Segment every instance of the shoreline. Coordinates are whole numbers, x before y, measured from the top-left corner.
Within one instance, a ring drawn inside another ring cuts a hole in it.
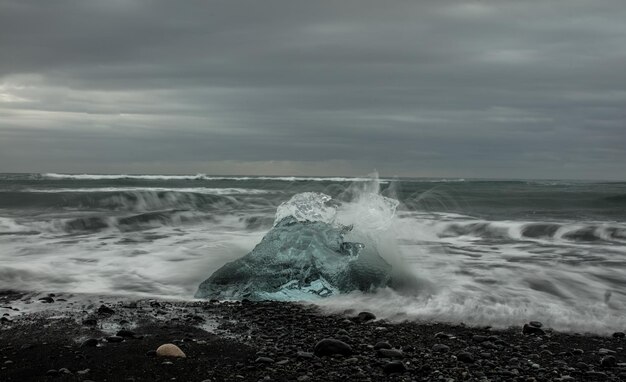
[[[431,322],[406,322],[392,323],[362,312],[350,311],[340,314],[328,314],[313,305],[270,301],[262,302],[172,301],[148,299],[97,297],[86,299],[64,294],[51,296],[0,290],[0,381],[295,381],[437,381],[441,380],[528,381],[586,381],[591,380],[626,381],[626,341],[622,331],[606,337],[554,332],[535,323],[522,328],[499,330]],[[177,346],[186,354],[186,358],[171,358],[154,355],[158,346],[170,343]],[[338,342],[319,342],[330,338]]]

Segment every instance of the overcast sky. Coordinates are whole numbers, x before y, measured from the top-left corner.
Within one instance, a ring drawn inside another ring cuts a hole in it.
[[[62,1],[0,0],[0,172],[180,173],[298,175],[364,175],[376,169],[384,176],[626,179],[626,0],[373,1],[267,0],[180,1],[88,0]]]

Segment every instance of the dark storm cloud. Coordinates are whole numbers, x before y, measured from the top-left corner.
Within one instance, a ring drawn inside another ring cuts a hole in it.
[[[626,33],[626,4],[622,1],[399,1],[395,2],[365,1],[65,1],[41,2],[0,0],[0,171],[162,172],[343,174],[360,175],[375,168],[388,175],[484,177],[623,178],[626,173]]]

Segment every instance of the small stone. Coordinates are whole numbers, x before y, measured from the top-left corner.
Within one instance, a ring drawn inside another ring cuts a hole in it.
[[[601,362],[601,366],[606,367],[614,367],[617,365],[617,361],[615,357],[611,355],[609,355],[602,358],[600,364]]]
[[[381,342],[377,342],[374,346],[375,351],[376,350],[381,349],[391,349],[392,347],[389,343],[384,341],[379,341]]]
[[[118,336],[108,336],[110,337],[106,337],[107,342],[112,343],[119,343],[125,340],[123,339],[125,338]]]
[[[603,355],[611,354],[615,354],[616,352],[612,350],[604,348],[600,348],[598,351],[598,354]]]
[[[62,368],[58,370],[59,373],[64,374],[72,374],[72,373],[69,369],[65,368]]]
[[[626,337],[626,333],[622,332],[616,332],[611,335],[615,338],[624,338]]]
[[[399,373],[403,373],[407,370],[406,369],[405,365],[400,361],[390,361],[392,362],[386,363],[383,367],[383,371],[388,374]]]
[[[101,305],[98,309],[97,312],[98,314],[105,315],[111,315],[115,313],[115,311],[111,308],[105,305]]]
[[[80,347],[82,348],[87,347],[96,347],[98,344],[98,339],[94,338],[89,338],[81,343]]]
[[[314,357],[314,354],[309,352],[299,351],[298,351],[296,355],[298,358],[311,359]]]
[[[85,375],[89,373],[90,371],[90,369],[83,369],[85,370],[81,370],[77,371],[77,374],[80,375]]]
[[[399,350],[395,349],[388,349],[384,348],[386,349],[378,349],[376,353],[376,355],[380,358],[403,358],[404,354]]]
[[[435,344],[432,348],[432,349],[434,352],[445,353],[449,351],[450,349],[450,347],[446,345],[442,344]]]
[[[131,337],[135,337],[135,333],[133,331],[122,329],[117,332],[116,336],[122,337],[126,337],[130,338]]]
[[[530,320],[529,325],[536,328],[542,328],[543,326],[543,324],[541,322],[537,321],[531,321]]]
[[[461,352],[457,354],[457,360],[458,360],[465,363],[474,363],[475,361],[474,357],[471,353],[467,352]]]
[[[355,320],[362,323],[374,320],[376,319],[376,317],[373,313],[365,311],[364,312],[360,312],[355,318]]]
[[[437,332],[434,337],[437,338],[449,339],[453,336],[447,333],[441,332]]]
[[[184,352],[177,346],[173,344],[165,344],[160,346],[159,346],[156,351],[156,355],[162,357],[176,357],[185,358],[186,356]]]
[[[584,354],[584,351],[582,349],[576,348],[572,350],[572,354],[576,355],[580,355]]]
[[[97,320],[94,318],[89,318],[82,321],[83,325],[88,326],[93,326],[97,325]]]
[[[474,335],[471,340],[477,343],[482,343],[488,341],[489,338],[487,336],[479,335]]]
[[[342,336],[349,336],[349,334],[347,330],[343,329],[339,329],[336,334]]]
[[[316,344],[314,348],[314,354],[318,356],[328,356],[336,354],[347,355],[345,356],[352,354],[352,350],[351,346],[342,341],[336,339],[328,338],[327,339],[323,339]]]
[[[43,303],[53,303],[54,301],[54,299],[52,297],[48,296],[41,298],[38,299]]]
[[[583,362],[577,362],[574,366],[579,369],[583,370],[587,370],[589,369],[589,365]]]
[[[589,371],[584,374],[590,379],[594,379],[601,380],[607,379],[607,375],[605,373],[593,371]]]
[[[6,365],[10,365],[13,364],[13,361],[9,360],[7,360],[3,363]]]
[[[275,362],[274,360],[268,357],[259,357],[254,361],[257,363],[263,363],[270,364]]]
[[[498,348],[494,343],[489,341],[486,341],[480,344],[483,348],[484,348],[492,350],[498,349]]]
[[[522,333],[526,335],[544,335],[545,331],[542,329],[538,327],[532,326],[528,324],[525,324],[522,329]]]
[[[57,376],[59,374],[58,370],[51,369],[46,372],[47,377],[48,376]]]

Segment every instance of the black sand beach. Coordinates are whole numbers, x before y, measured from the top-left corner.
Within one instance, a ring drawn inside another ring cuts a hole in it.
[[[588,381],[593,380],[626,381],[626,340],[621,332],[604,337],[590,335],[558,333],[534,323],[525,328],[511,328],[505,331],[429,322],[391,323],[360,312],[346,312],[342,315],[327,315],[314,306],[276,302],[158,301],[102,298],[98,299],[67,295],[37,295],[5,291],[0,296],[0,381],[346,381]],[[185,359],[156,356],[155,349],[166,343],[176,344],[185,354]],[[29,308],[22,312],[18,306]]]

